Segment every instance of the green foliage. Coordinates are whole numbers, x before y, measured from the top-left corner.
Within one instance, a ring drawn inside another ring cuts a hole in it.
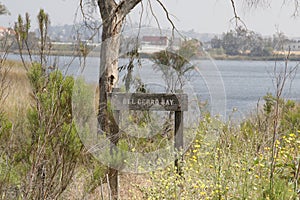
[[[276,98],[270,93],[268,93],[268,94],[264,96],[265,105],[264,103],[263,107],[264,105],[264,111],[266,115],[270,115],[271,112],[274,111],[274,106],[276,102]]]
[[[270,190],[270,176],[271,164],[270,160],[274,150],[267,131],[272,128],[273,124],[269,117],[274,115],[273,98],[269,93],[265,98],[266,101],[262,113],[252,118],[248,118],[244,122],[237,126],[229,122],[223,122],[208,115],[205,115],[199,126],[196,138],[190,148],[185,154],[182,166],[183,175],[179,176],[173,164],[150,174],[151,180],[150,184],[145,187],[137,186],[144,196],[143,199],[262,199],[297,199],[297,191],[299,190],[300,142],[300,131],[299,123],[300,105],[290,100],[286,101],[280,99],[281,111],[284,113],[279,126],[280,133],[276,139],[275,146],[275,163],[273,180],[274,185],[272,190]]]
[[[282,121],[281,122],[282,130],[290,130],[294,133],[300,130],[300,106],[293,101],[289,100],[285,102],[285,105],[283,111],[284,112]]]
[[[10,13],[6,7],[6,6],[1,3],[0,4],[0,15],[6,15],[6,14],[10,15]]]
[[[22,43],[28,39],[28,35],[31,25],[31,23],[28,12],[27,14],[26,12],[25,19],[25,23],[21,15],[18,16],[18,20],[15,24],[14,30],[15,30],[17,40],[22,50],[24,44]]]
[[[182,89],[185,84],[186,80],[189,79],[190,74],[194,68],[194,67],[190,62],[191,59],[197,55],[199,47],[199,43],[193,40],[191,41],[187,41],[182,44],[178,50],[173,52],[169,51],[161,51],[153,54],[151,59],[154,63],[154,69],[162,72],[163,79],[165,80],[167,88],[167,92],[175,92],[175,90]]]
[[[28,76],[33,89],[33,93],[35,104],[28,112],[28,130],[31,134],[31,138],[29,147],[28,162],[28,172],[33,178],[28,181],[24,180],[25,186],[28,190],[25,196],[32,198],[56,198],[65,190],[71,180],[83,146],[78,136],[74,125],[72,121],[72,112],[71,101],[74,79],[70,77],[63,77],[62,73],[58,71],[54,71],[48,75],[45,74],[40,64],[35,63],[29,71]],[[30,190],[32,186],[36,187],[35,191]]]
[[[261,56],[270,56],[272,52],[276,45],[273,43],[278,43],[277,39],[274,35],[274,38],[264,38],[259,34],[252,31],[250,31],[242,27],[238,27],[234,30],[230,30],[229,32],[223,33],[222,37],[220,38],[216,37],[212,38],[211,43],[212,48],[216,49],[220,49],[220,48],[224,49],[224,50],[226,54],[232,56],[241,55],[256,56],[254,57]]]
[[[28,72],[28,76],[32,89],[32,106],[27,112],[27,118],[25,123],[18,125],[21,127],[17,129],[17,124],[13,124],[5,119],[3,115],[0,116],[0,189],[2,194],[1,198],[7,199],[16,199],[20,198],[33,199],[56,199],[65,191],[72,180],[76,168],[81,159],[80,159],[83,146],[72,121],[72,113],[71,100],[74,81],[72,77],[64,77],[61,72],[57,71],[47,74],[43,70],[40,64],[34,63]]]
[[[225,51],[227,55],[239,55],[240,51],[239,53],[239,44],[234,32],[235,31],[231,31],[223,35],[223,37],[222,46]]]
[[[76,177],[74,173],[93,174],[98,181],[93,180],[83,182],[90,184],[89,188],[95,187],[99,185],[99,176],[103,176],[106,168],[101,165],[88,153],[83,156],[83,146],[79,137],[73,121],[72,103],[74,79],[68,76],[64,76],[60,71],[55,70],[50,73],[45,68],[48,40],[47,31],[49,23],[49,17],[42,9],[38,15],[41,37],[39,50],[40,56],[39,63],[31,62],[26,62],[22,55],[25,47],[28,52],[31,61],[32,48],[30,47],[29,38],[33,35],[29,33],[30,25],[29,15],[27,13],[24,20],[20,15],[15,25],[16,39],[22,61],[27,73],[22,72],[23,79],[18,84],[26,83],[24,94],[27,99],[18,98],[22,104],[31,104],[22,106],[23,111],[19,111],[20,107],[15,104],[7,104],[3,106],[10,105],[9,109],[18,110],[16,114],[8,120],[6,114],[11,117],[10,113],[5,113],[1,103],[0,112],[0,199],[52,199],[69,198],[66,194]],[[17,73],[10,74],[10,70],[1,70],[0,102],[3,103],[6,96],[6,84],[16,80],[19,81]],[[81,169],[87,165],[92,172]],[[94,94],[86,90],[83,94]],[[91,190],[82,191],[87,193]],[[29,82],[31,88],[27,87]],[[2,69],[3,60],[0,67]],[[10,78],[4,80],[6,76]]]
[[[44,9],[40,9],[38,16],[37,15],[39,29],[40,35],[39,33],[40,40],[40,44],[39,49],[40,59],[39,63],[44,67],[45,62],[46,63],[45,54],[46,52],[44,51],[49,50],[50,52],[51,47],[50,43],[50,39],[48,37],[48,29],[50,25],[50,19],[48,14],[46,13],[45,13]]]
[[[295,101],[289,100],[279,99],[280,117],[280,131],[281,133],[292,132],[297,132],[300,128],[300,106]],[[265,104],[264,102],[263,108],[264,110],[264,114],[269,117],[274,117],[275,108],[276,102],[276,97],[269,93],[264,97]]]
[[[10,139],[11,129],[12,131],[12,126],[11,122],[8,121],[2,113],[0,115],[0,193],[3,195],[8,188],[6,188],[10,185],[8,184],[11,180],[12,176],[11,169],[12,171],[11,164],[12,158],[11,158],[9,150],[6,144],[6,142]]]

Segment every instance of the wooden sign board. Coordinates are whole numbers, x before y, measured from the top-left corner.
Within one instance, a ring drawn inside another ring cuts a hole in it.
[[[181,151],[183,147],[183,111],[188,111],[188,95],[180,93],[171,94],[161,93],[128,93],[114,92],[109,94],[109,98],[111,103],[112,108],[115,113],[117,123],[119,123],[120,111],[130,110],[151,111],[174,111],[175,118],[174,131],[174,146],[177,151]],[[177,171],[181,176],[182,173],[180,165],[180,161],[183,157],[175,159],[175,164]]]
[[[111,104],[114,110],[130,110],[153,111],[188,111],[188,98],[187,94],[176,94],[154,93],[126,93],[114,92],[110,94]]]

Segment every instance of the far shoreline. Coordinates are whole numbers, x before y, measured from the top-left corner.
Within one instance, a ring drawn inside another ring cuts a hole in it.
[[[222,60],[227,61],[225,60],[235,61],[233,60],[240,61],[282,61],[286,60],[293,61],[300,61],[300,55],[290,54],[287,59],[287,55],[280,54],[276,54],[268,56],[257,56],[237,55],[233,56],[225,55],[212,55],[208,54],[205,56],[197,56],[190,59],[193,60],[205,60],[209,59],[218,60]],[[49,56],[71,56],[76,57],[83,58],[84,56],[77,52],[71,51],[54,51],[56,50],[49,52]],[[93,51],[89,53],[88,52],[87,57],[100,57],[100,52],[98,51]],[[152,55],[152,54],[143,53],[139,53],[139,58],[150,59]],[[20,55],[18,51],[13,51],[11,52],[6,52],[7,54]],[[40,54],[37,52],[32,52],[31,55],[37,56]],[[128,58],[131,56],[123,55],[119,57],[122,58]],[[24,56],[25,56],[29,55],[26,51],[22,52]],[[6,53],[1,51],[0,53]]]

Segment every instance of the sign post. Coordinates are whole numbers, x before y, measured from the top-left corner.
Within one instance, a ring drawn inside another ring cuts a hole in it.
[[[115,113],[117,113],[117,118],[119,117],[121,111],[129,110],[148,111],[169,111],[174,112],[175,116],[174,135],[174,148],[176,153],[180,153],[183,149],[183,112],[188,110],[188,95],[181,93],[173,93],[169,94],[163,93],[128,93],[114,92],[110,94],[111,104]],[[175,165],[178,173],[181,174],[180,163],[180,159],[176,155],[175,161]],[[117,122],[120,119],[116,119]]]

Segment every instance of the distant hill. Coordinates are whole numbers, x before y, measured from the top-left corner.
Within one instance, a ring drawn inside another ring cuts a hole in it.
[[[83,24],[66,25],[52,26],[49,29],[49,35],[52,41],[61,42],[73,42],[79,39],[82,41],[89,40],[89,41],[97,43],[101,41],[101,29],[98,31],[97,27],[102,27],[97,22],[92,24],[90,28],[87,27]],[[180,33],[175,31],[172,33],[172,29],[160,29],[156,27],[143,26],[139,27],[138,24],[130,25],[126,24],[124,28],[123,33],[124,37],[133,37],[140,36],[138,37],[149,36],[166,36],[170,37],[174,34],[175,37],[182,37],[190,39],[193,38],[198,40],[202,42],[207,42],[211,40],[217,34],[207,33],[198,33],[193,30],[185,31],[180,31]],[[38,33],[38,29],[34,32]]]
[[[84,41],[86,40],[90,40],[95,43],[100,41],[101,31],[101,29],[99,33],[96,28],[88,28],[83,24],[66,25],[52,26],[49,27],[48,34],[51,40],[57,42],[74,42],[78,40]],[[34,30],[38,36],[38,29]]]

